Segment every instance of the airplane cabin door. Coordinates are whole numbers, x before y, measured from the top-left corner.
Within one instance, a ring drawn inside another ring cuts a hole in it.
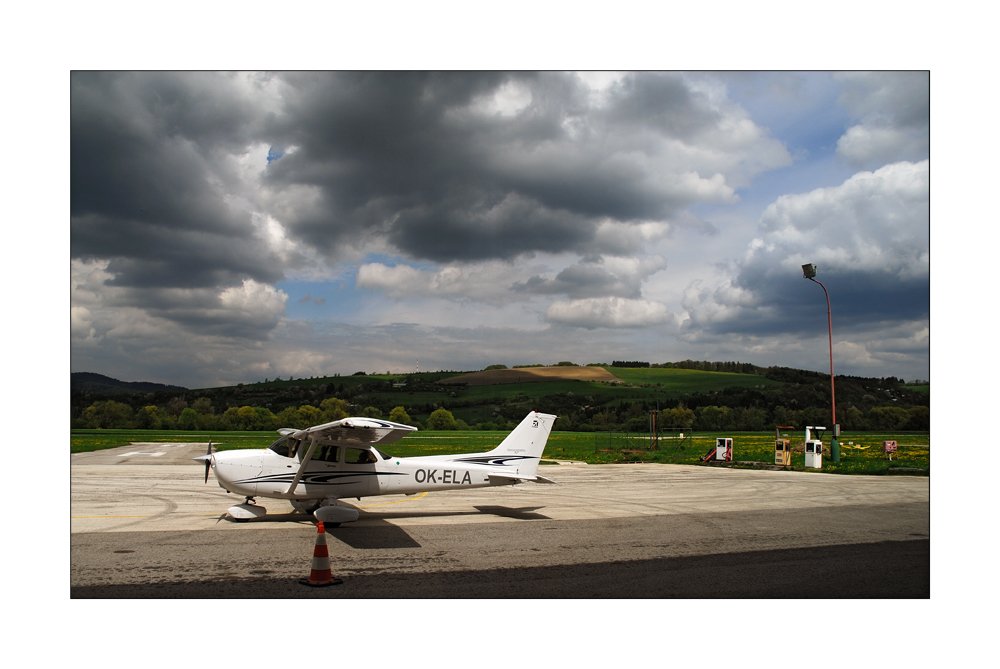
[[[376,456],[367,449],[360,449],[346,446],[344,460],[344,497],[350,497],[365,496],[378,494],[379,490],[378,473],[376,469]],[[346,476],[350,473],[354,476]]]

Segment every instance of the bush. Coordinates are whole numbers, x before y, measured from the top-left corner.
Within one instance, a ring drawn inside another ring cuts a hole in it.
[[[393,408],[390,412],[388,420],[405,425],[412,425],[411,418],[408,414],[403,406],[398,406]]]
[[[427,429],[432,430],[453,430],[457,429],[456,420],[451,412],[443,408],[439,408],[431,414],[427,421]]]

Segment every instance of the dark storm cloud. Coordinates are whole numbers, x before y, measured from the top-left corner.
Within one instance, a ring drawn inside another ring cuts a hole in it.
[[[568,73],[292,73],[253,76],[216,73],[77,73],[71,77],[71,198],[73,257],[152,259],[163,248],[162,231],[196,231],[236,242],[253,235],[253,213],[274,215],[290,237],[335,259],[344,243],[360,249],[372,239],[389,241],[406,255],[440,261],[512,257],[532,251],[594,253],[608,252],[594,236],[601,221],[665,220],[693,202],[731,196],[718,173],[739,159],[729,157],[714,166],[704,155],[722,155],[714,146],[697,159],[665,153],[664,141],[698,154],[697,136],[721,127],[722,114],[678,74],[631,74],[609,88],[599,102],[583,80]],[[197,238],[178,234],[176,258],[162,261],[178,268],[174,281],[207,285],[221,274],[273,281],[281,265],[262,244],[241,245],[238,253],[218,253],[213,274],[197,270],[206,258]],[[263,181],[255,183],[240,171],[239,160],[254,146],[262,146]],[[154,278],[128,274],[120,273],[119,282],[139,284]]]
[[[232,158],[245,152],[258,130],[258,116],[251,92],[232,75],[204,73],[75,73],[71,77],[71,252],[74,258],[109,258],[115,284],[126,286],[210,287],[231,285],[246,277],[273,282],[282,276],[279,260],[256,240],[249,208],[236,202],[244,195]]]
[[[684,219],[684,207],[697,202],[731,202],[735,196],[727,172],[750,172],[783,163],[788,157],[780,143],[760,135],[749,121],[724,109],[679,74],[632,73],[599,90],[572,73],[282,73],[276,74],[75,72],[71,77],[71,255],[115,292],[117,303],[133,305],[183,326],[232,329],[256,310],[268,314],[259,323],[275,323],[288,297],[273,287],[288,276],[375,250],[444,264],[568,252],[590,257],[640,255],[649,233],[635,224],[657,223],[666,235],[671,218]],[[610,273],[580,265],[551,280],[535,280],[526,291],[580,297],[637,297],[644,274]]]
[[[906,278],[890,272],[862,272],[827,269],[818,277],[829,291],[835,335],[869,333],[882,327],[883,323],[926,320],[929,316],[929,283],[926,277]],[[736,283],[759,298],[752,309],[740,310],[738,318],[711,324],[705,331],[753,336],[815,334],[827,328],[826,299],[821,287],[803,278],[801,270],[786,267],[784,271],[760,271],[759,267],[741,271]]]
[[[225,205],[221,185],[213,184],[213,164],[232,152],[242,153],[248,142],[252,108],[225,76],[199,73],[156,74],[74,73],[71,83],[71,210],[74,217],[97,215],[120,220],[132,220],[178,228],[225,229],[238,232],[243,220]]]
[[[614,85],[610,93],[611,101],[606,115],[611,122],[645,126],[668,136],[690,140],[700,132],[713,127],[721,120],[721,115],[713,109],[704,95],[693,92],[679,75],[672,73],[665,73],[655,76],[642,76],[626,79]]]
[[[319,206],[302,207],[292,204],[284,219],[293,234],[330,253],[344,237],[384,234],[399,248],[413,256],[441,261],[515,256],[531,250],[560,250],[591,237],[596,222],[576,212],[547,207],[544,202],[525,195],[492,162],[497,147],[556,140],[560,135],[557,119],[543,112],[514,120],[502,120],[471,112],[472,103],[512,77],[500,74],[367,73],[289,75],[282,114],[271,128],[284,144],[298,149],[269,166],[266,181],[270,187],[311,186],[319,189]],[[532,76],[518,75],[529,86]]]
[[[283,147],[298,147],[267,167],[266,184],[277,190],[303,185],[318,190],[310,206],[290,205],[283,220],[294,235],[327,252],[362,235],[384,235],[407,255],[439,261],[508,258],[530,251],[595,251],[595,232],[602,219],[625,221],[665,219],[705,195],[690,187],[662,181],[672,175],[658,172],[693,173],[694,165],[664,160],[654,139],[686,142],[718,124],[720,116],[701,95],[692,93],[678,74],[638,74],[610,90],[605,103],[596,107],[582,81],[570,74],[433,73],[341,74],[286,75],[283,109],[267,130]],[[514,88],[524,97],[523,107],[505,114],[489,111],[490,99]]]
[[[271,284],[283,277],[281,264],[262,247],[249,227],[240,234],[232,234],[208,228],[201,230],[177,228],[130,219],[121,219],[94,214],[73,218],[73,237],[74,257],[111,259],[107,270],[116,276],[108,282],[117,286],[197,288],[234,285],[248,276]]]

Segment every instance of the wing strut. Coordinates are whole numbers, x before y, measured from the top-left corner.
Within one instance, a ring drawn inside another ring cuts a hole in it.
[[[287,495],[291,495],[294,491],[311,459],[317,445],[317,440],[315,435],[310,435],[310,445],[302,460],[300,465],[286,494]]]

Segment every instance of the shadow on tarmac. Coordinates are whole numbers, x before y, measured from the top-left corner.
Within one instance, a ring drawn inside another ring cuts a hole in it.
[[[550,517],[535,512],[536,510],[545,507],[529,507],[513,509],[508,507],[498,506],[475,506],[474,508],[483,513],[506,518],[511,518],[521,520],[551,520]]]
[[[71,598],[354,598],[623,598],[646,599],[685,598],[849,599],[880,598],[926,599],[930,597],[930,539],[907,541],[894,541],[629,561],[486,570],[352,574],[333,572],[345,582],[332,588],[312,589],[297,584],[301,574],[280,577],[262,576],[191,582],[79,586],[71,588]],[[332,533],[340,540],[340,529]]]
[[[353,548],[358,549],[420,548],[421,544],[414,540],[405,530],[380,519],[368,521],[363,528],[357,527],[352,528],[348,525],[336,528],[325,528],[327,535],[331,536]]]
[[[401,528],[386,521],[391,518],[440,517],[471,516],[486,514],[519,520],[550,520],[550,518],[536,512],[540,507],[513,508],[501,506],[475,506],[476,511],[454,512],[396,512],[373,514],[363,511],[359,521],[339,527],[324,527],[327,534],[356,549],[421,548],[420,544]],[[222,514],[217,522],[225,521],[236,524],[265,523],[292,523],[302,525],[315,525],[316,521],[311,515],[300,513],[269,513],[263,517],[238,520]],[[351,531],[363,528],[364,532]]]

